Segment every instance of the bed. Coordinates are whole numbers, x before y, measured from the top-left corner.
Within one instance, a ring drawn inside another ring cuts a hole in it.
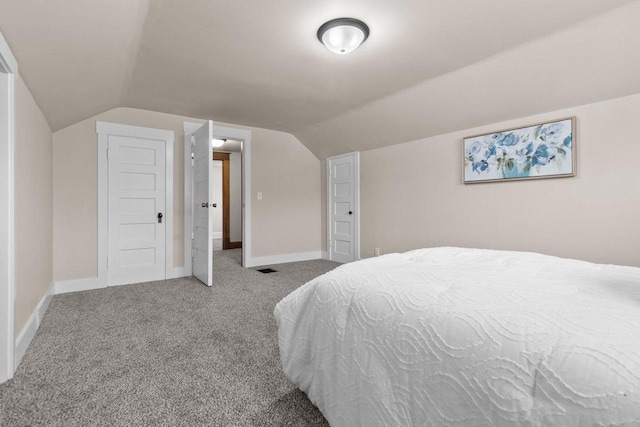
[[[323,413],[332,426],[543,426],[640,425],[640,268],[596,264],[530,253],[444,247],[423,249],[400,254],[391,254],[343,265],[305,284],[280,301],[275,309],[281,359],[285,375],[298,386]]]

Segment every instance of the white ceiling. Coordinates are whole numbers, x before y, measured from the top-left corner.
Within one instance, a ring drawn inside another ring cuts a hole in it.
[[[20,71],[54,131],[112,108],[125,106],[286,131],[294,134],[319,157],[376,147],[612,97],[640,92],[638,51],[640,0],[403,0],[279,0],[273,3],[253,0],[64,0],[0,0],[0,28],[19,61]],[[327,20],[344,16],[361,19],[369,25],[372,34],[361,48],[346,56],[332,54],[317,41],[316,29]]]

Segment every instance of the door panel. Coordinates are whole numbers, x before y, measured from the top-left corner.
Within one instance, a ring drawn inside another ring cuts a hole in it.
[[[213,121],[208,121],[192,135],[192,141],[194,157],[193,178],[193,228],[194,232],[193,247],[193,275],[208,286],[212,286],[213,276],[213,243],[211,233],[213,229],[213,209],[209,207],[213,200],[212,187],[213,171],[213,148],[212,144],[213,130]]]
[[[108,188],[108,231],[109,245],[108,268],[108,285],[117,285],[165,279],[165,219],[158,223],[158,214],[166,215],[165,208],[165,142],[131,137],[110,136],[108,146]]]
[[[357,259],[357,231],[356,227],[357,217],[356,207],[357,203],[357,154],[354,153],[328,159],[329,217],[329,255],[331,260],[342,262],[350,262]]]

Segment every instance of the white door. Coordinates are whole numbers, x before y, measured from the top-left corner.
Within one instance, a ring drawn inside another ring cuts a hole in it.
[[[331,260],[344,263],[354,261],[359,258],[359,240],[358,235],[359,229],[358,220],[359,216],[358,207],[358,171],[359,153],[351,153],[346,155],[338,156],[327,159],[328,199],[328,240],[329,255]]]
[[[109,243],[108,266],[108,285],[117,285],[165,279],[165,158],[165,141],[113,135],[109,137],[108,150],[108,237]]]
[[[194,235],[192,252],[193,262],[193,275],[208,286],[212,286],[213,252],[213,242],[211,233],[213,229],[213,209],[208,208],[213,201],[213,187],[212,183],[213,177],[213,148],[212,144],[213,132],[213,121],[208,121],[192,135],[193,159],[193,231]]]

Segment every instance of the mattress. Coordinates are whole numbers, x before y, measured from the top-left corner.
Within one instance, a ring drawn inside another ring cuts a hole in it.
[[[344,265],[305,284],[280,301],[275,309],[281,359],[284,372],[319,408],[332,426],[545,426],[640,425],[640,269],[583,262],[530,253],[444,247],[425,249],[373,258]]]

